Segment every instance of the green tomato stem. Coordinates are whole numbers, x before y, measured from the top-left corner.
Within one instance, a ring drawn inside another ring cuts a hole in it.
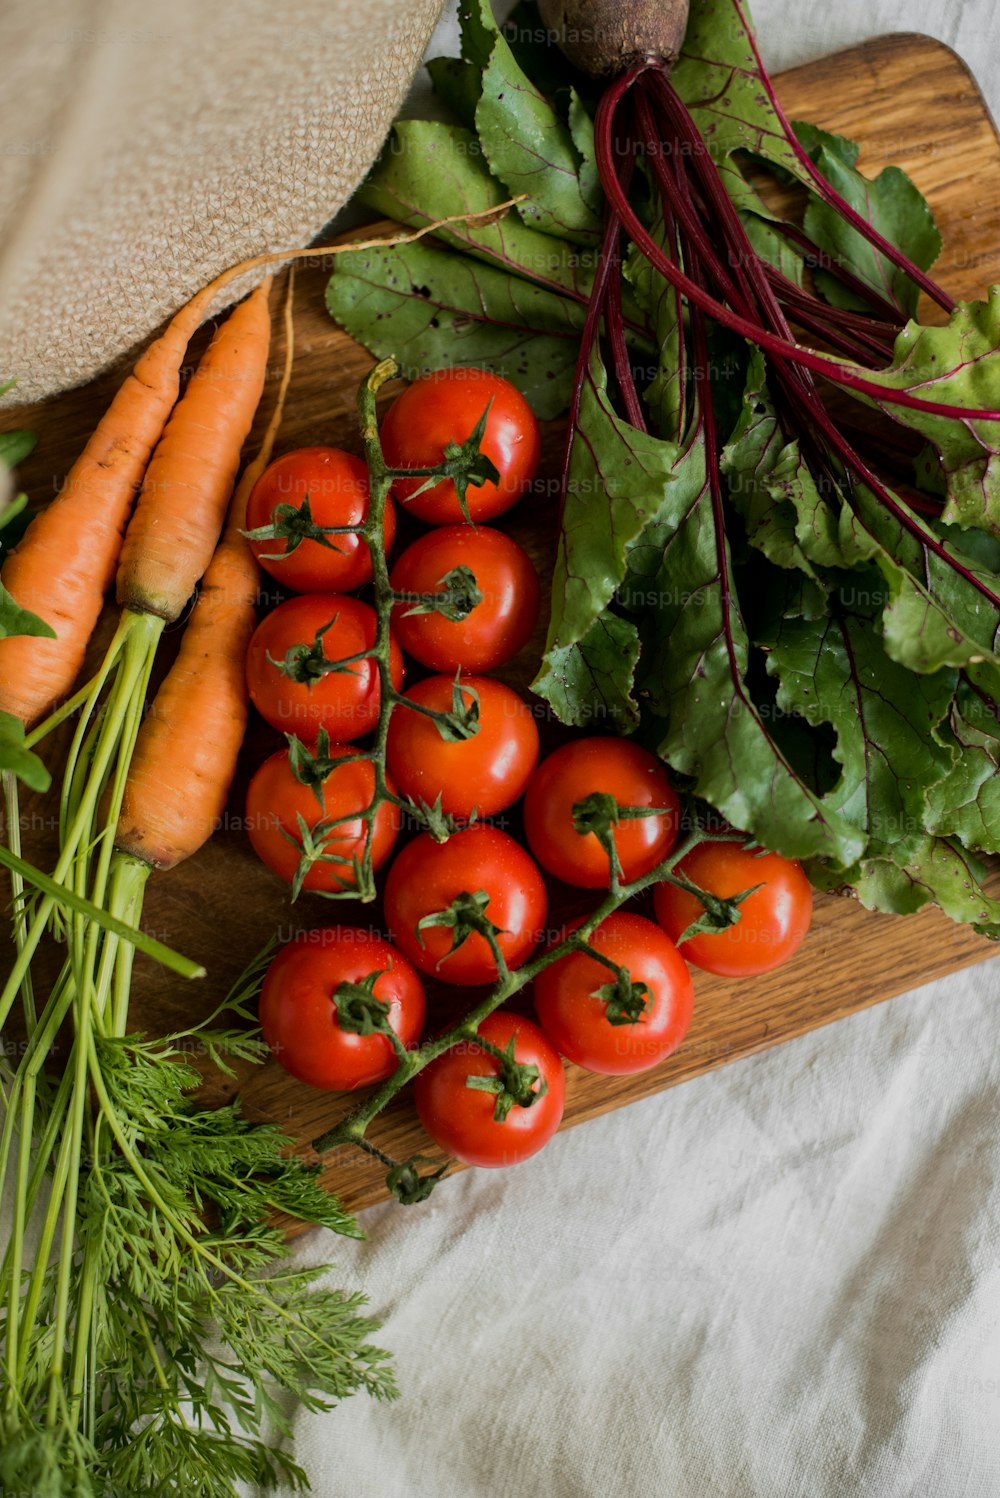
[[[513,972],[507,970],[498,947],[494,954],[501,976],[492,991],[465,1016],[444,1032],[407,1053],[407,1059],[367,1100],[328,1131],[313,1141],[313,1149],[320,1155],[341,1144],[358,1144],[370,1123],[418,1072],[461,1040],[471,1037],[485,1018],[523,989],[555,961],[582,949],[601,960],[601,956],[584,945],[596,928],[627,901],[661,880],[701,842],[721,840],[716,834],[695,831],[653,870],[628,884],[610,888],[602,903],[564,940]]]

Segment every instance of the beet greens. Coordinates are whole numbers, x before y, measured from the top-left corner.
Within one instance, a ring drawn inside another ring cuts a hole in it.
[[[401,121],[361,195],[373,209],[412,225],[526,194],[517,211],[490,225],[454,226],[434,244],[342,256],[327,293],[331,313],[378,356],[392,353],[409,372],[454,363],[486,363],[515,381],[544,417],[568,411],[560,541],[547,652],[535,687],[563,721],[633,733],[658,751],[691,791],[767,846],[806,860],[817,884],[852,888],[873,907],[906,912],[934,900],[955,918],[1000,936],[1000,905],[983,891],[977,854],[1000,851],[1000,293],[958,306],[928,273],[941,245],[928,205],[903,172],[889,166],[874,180],[857,171],[855,144],[783,115],[740,0],[695,0],[677,64],[642,55],[602,89],[564,62],[532,5],[521,3],[501,30],[485,0],[462,0],[462,57],[431,64],[435,88],[456,122]],[[801,207],[787,223],[760,193],[766,174],[793,187]],[[914,321],[921,293],[948,315],[940,327]]]

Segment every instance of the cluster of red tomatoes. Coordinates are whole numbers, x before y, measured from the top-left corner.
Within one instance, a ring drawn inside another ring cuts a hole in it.
[[[573,809],[596,792],[644,815],[621,817],[611,832],[624,883],[648,874],[669,855],[679,832],[680,804],[660,761],[630,740],[578,737],[540,761],[534,711],[514,690],[486,674],[520,651],[538,619],[539,588],[532,562],[514,540],[485,524],[517,501],[535,476],[539,450],[537,423],[523,398],[507,381],[478,370],[449,370],[418,380],[391,406],[380,433],[388,467],[422,470],[440,463],[448,444],[465,442],[490,401],[481,450],[495,463],[499,480],[467,490],[468,525],[451,482],[396,481],[393,493],[433,528],[405,550],[394,565],[391,667],[395,691],[402,690],[404,652],[434,673],[410,687],[391,715],[386,748],[386,777],[393,794],[470,824],[440,843],[425,830],[406,843],[389,868],[382,904],[390,938],[342,925],[303,933],[277,955],[264,982],[260,1013],[264,1036],[287,1071],[316,1087],[350,1090],[390,1075],[399,1053],[381,1030],[362,1033],[340,1026],[333,994],[346,985],[375,996],[403,1049],[418,1045],[426,1014],[420,973],[457,986],[487,985],[498,978],[495,947],[513,973],[544,943],[562,940],[574,927],[547,933],[547,888],[540,868],[567,884],[596,890],[610,886],[609,856],[596,831],[578,831]],[[675,943],[703,910],[696,897],[667,882],[655,888],[655,921],[620,909],[599,924],[589,943],[543,967],[532,985],[538,1024],[506,1011],[493,1012],[478,1028],[484,1047],[471,1040],[452,1046],[416,1074],[413,1094],[422,1123],[439,1145],[470,1164],[510,1164],[538,1150],[560,1125],[564,1094],[563,1056],[598,1073],[643,1071],[677,1048],[690,1023],[694,995],[687,961],[719,973],[759,972],[777,965],[796,949],[809,924],[812,894],[799,866],[771,854],[751,854],[736,841],[700,844],[682,863],[683,874],[722,898],[761,885],[743,904],[739,926]],[[322,784],[304,781],[288,749],[273,755],[254,776],[248,795],[249,836],[266,864],[290,883],[300,863],[304,836],[321,840],[301,887],[332,892],[346,888],[369,833],[359,816],[373,798],[374,767],[352,747],[379,722],[379,674],[365,654],[375,643],[376,612],[349,592],[372,578],[368,549],[358,535],[338,530],[362,523],[368,505],[367,473],[360,461],[334,449],[312,448],[281,457],[262,475],[249,501],[248,528],[284,524],[283,536],[253,542],[262,564],[288,588],[303,590],[263,619],[249,647],[248,678],[252,701],[272,725],[322,749]],[[449,618],[420,604],[461,568],[471,571],[481,600],[462,618]],[[531,1106],[498,1107],[500,1052],[536,1072]],[[401,828],[401,808],[390,800],[380,806],[370,833],[373,866],[386,862]],[[525,846],[491,821],[522,798]],[[613,1006],[625,979],[643,995],[640,1017],[632,1022]],[[390,500],[384,521],[387,552],[395,536],[395,514]]]

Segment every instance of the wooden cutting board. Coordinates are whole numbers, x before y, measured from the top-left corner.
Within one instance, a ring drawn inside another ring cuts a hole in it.
[[[805,118],[862,142],[861,167],[872,176],[892,162],[909,171],[932,203],[946,246],[936,273],[955,295],[969,298],[1000,277],[1000,144],[982,99],[963,64],[946,47],[918,35],[896,35],[877,40],[780,76],[777,89],[792,118]],[[566,1122],[569,1126],[775,1044],[990,956],[990,944],[931,911],[906,920],[870,915],[846,899],[818,898],[812,931],[794,961],[769,977],[735,983],[696,973],[696,1017],[686,1042],[668,1061],[640,1078],[603,1079],[570,1067]],[[247,959],[275,931],[283,941],[299,929],[337,922],[378,922],[379,911],[306,896],[291,908],[285,889],[255,860],[240,823],[246,780],[278,740],[263,723],[253,723],[224,828],[200,854],[178,870],[150,881],[144,923],[148,930],[206,964],[210,974],[203,983],[184,985],[143,960],[138,963],[133,1011],[134,1027],[166,1033],[213,1008]],[[299,270],[295,312],[297,360],[279,451],[319,442],[358,448],[354,419],[355,387],[371,360],[333,326],[322,305],[329,264]],[[4,414],[3,427],[30,425],[40,433],[39,448],[22,473],[30,494],[41,500],[56,487],[122,377],[119,370],[85,388],[33,408]],[[220,1101],[238,1089],[252,1118],[272,1120],[304,1144],[329,1127],[349,1104],[349,1098],[313,1091],[270,1064],[244,1069],[236,1082],[212,1078],[209,1096]],[[351,1208],[362,1207],[384,1197],[381,1168],[356,1151],[343,1150],[325,1160],[325,1181]],[[508,530],[531,550],[545,576],[553,553],[557,503],[553,496],[510,513]],[[397,1158],[430,1148],[405,1097],[374,1125],[370,1136]],[[49,805],[29,800],[25,807],[25,846],[38,859],[51,847]],[[462,992],[440,986],[429,993],[429,1023],[441,1022],[463,1002]],[[523,689],[534,675],[543,629],[505,676]],[[552,886],[553,916],[588,908],[589,896]],[[546,434],[544,478],[556,472],[560,433],[555,424]],[[268,411],[284,350],[276,332],[271,381],[261,409]],[[562,730],[542,720],[545,743],[556,743]]]

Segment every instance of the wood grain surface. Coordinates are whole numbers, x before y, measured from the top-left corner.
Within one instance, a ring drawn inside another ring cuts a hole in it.
[[[930,199],[946,244],[937,274],[952,294],[972,297],[1000,276],[1000,144],[983,103],[964,66],[948,49],[924,37],[905,35],[883,38],[782,75],[777,89],[792,118],[806,118],[862,142],[861,166],[871,175],[893,162],[909,171]],[[989,943],[930,911],[905,920],[871,915],[845,899],[818,898],[813,927],[797,958],[775,974],[737,983],[696,973],[696,1018],[686,1042],[669,1060],[645,1076],[605,1080],[570,1067],[566,1126],[579,1122],[815,1028],[991,955]],[[133,1015],[134,1027],[164,1034],[213,1008],[248,958],[268,937],[341,921],[379,924],[379,908],[329,904],[311,895],[290,907],[285,889],[256,861],[240,826],[245,790],[251,772],[279,741],[260,721],[253,722],[224,825],[209,845],[188,864],[149,883],[144,926],[208,966],[209,977],[186,986],[143,960],[137,966]],[[355,386],[370,362],[366,354],[334,328],[322,305],[329,263],[298,271],[295,374],[278,450],[327,442],[359,450],[354,421]],[[3,413],[3,428],[29,424],[40,433],[38,450],[22,471],[30,493],[39,501],[54,490],[121,379],[120,369],[84,388],[30,409]],[[274,1120],[309,1152],[308,1142],[338,1119],[350,1100],[299,1085],[271,1063],[241,1070],[237,1081],[211,1079],[208,1096],[220,1100],[238,1089],[252,1118]],[[556,518],[554,477],[560,433],[556,425],[547,430],[539,494],[510,514],[507,529],[532,551],[544,578],[553,555]],[[354,1150],[325,1157],[325,1180],[355,1209],[382,1198],[381,1167]],[[430,1147],[404,1097],[372,1129],[373,1140],[398,1158]],[[52,849],[52,801],[35,799],[24,807],[24,837],[29,853],[43,860]],[[523,689],[533,676],[544,632],[542,628],[504,677]],[[446,1020],[469,994],[440,986],[429,993],[430,1024]],[[551,922],[589,906],[590,897],[553,885]],[[271,376],[261,412],[266,420],[284,350],[276,328]],[[563,734],[538,705],[544,745],[553,745]],[[193,344],[191,365],[207,339],[207,331]]]

